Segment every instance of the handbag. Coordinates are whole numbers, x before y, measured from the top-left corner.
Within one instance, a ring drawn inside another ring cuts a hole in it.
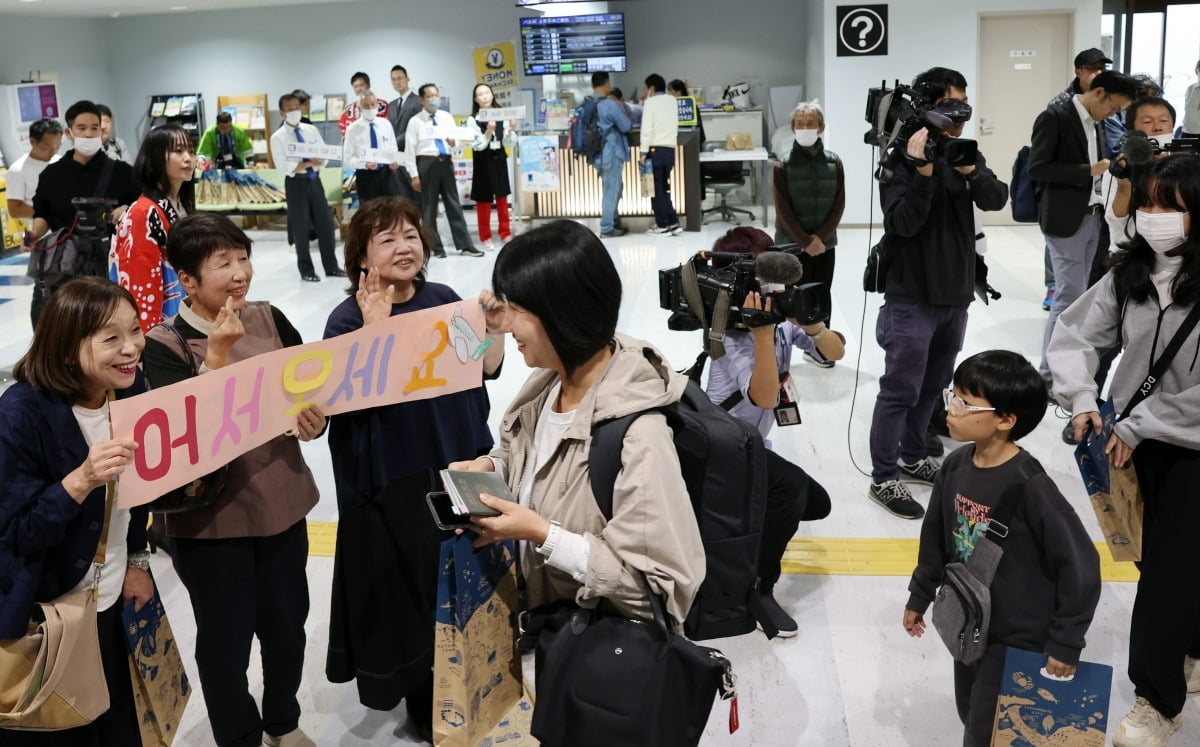
[[[653,621],[633,620],[561,603],[529,612],[521,629],[525,636],[536,635],[535,683],[536,693],[531,732],[543,745],[580,747],[621,744],[643,747],[692,746],[699,742],[718,692],[724,700],[732,698],[731,730],[736,728],[736,692],[731,663],[719,650],[698,645],[670,631],[661,599],[651,591],[644,574],[639,573],[653,609]]]
[[[892,255],[889,247],[885,245],[886,235],[880,241],[869,250],[863,277],[863,289],[867,292],[884,293],[886,286],[886,279],[888,270],[891,263]]]
[[[31,621],[26,636],[0,642],[0,729],[24,731],[57,731],[87,725],[109,709],[110,701],[101,659],[97,623],[97,606],[99,570],[91,588],[73,591],[50,602],[38,604],[43,619]],[[105,516],[92,566],[103,565],[106,555],[107,538],[114,498],[114,482],[107,484]]]
[[[966,664],[975,663],[983,657],[987,649],[991,610],[990,586],[1003,554],[1003,544],[1008,535],[1012,519],[1021,505],[1027,480],[1043,471],[1035,461],[1029,461],[1021,465],[1018,479],[1009,486],[989,514],[986,532],[976,541],[973,551],[966,562],[951,562],[945,567],[943,581],[932,606],[932,622],[940,637],[956,661]]]
[[[1115,416],[1115,406],[1111,399],[1100,406],[1102,429],[1098,432],[1093,431],[1078,444],[1075,451],[1075,458],[1112,557],[1116,562],[1141,560],[1143,502],[1135,469],[1132,463],[1123,468],[1112,470],[1106,447],[1115,424],[1129,417],[1131,411],[1154,391],[1172,361],[1200,319],[1200,304],[1196,304],[1172,337],[1142,383],[1133,393],[1119,417]]]
[[[210,506],[219,498],[225,487],[228,469],[227,464],[203,476],[164,494],[150,503],[148,507],[151,512],[165,514],[196,510]],[[172,322],[163,322],[153,326],[145,335],[165,345],[170,346],[169,338],[173,338],[175,344],[179,347],[182,358],[188,363],[192,378],[199,375],[199,369],[189,346],[181,334]]]
[[[98,253],[91,248],[92,240],[79,236],[77,231],[80,212],[77,208],[72,225],[43,235],[32,247],[25,274],[50,292],[75,276],[84,275],[105,276],[108,260],[108,252],[104,251],[104,257],[92,256]],[[93,202],[105,195],[114,167],[114,161],[108,158],[103,166],[93,200],[83,199],[79,202]]]

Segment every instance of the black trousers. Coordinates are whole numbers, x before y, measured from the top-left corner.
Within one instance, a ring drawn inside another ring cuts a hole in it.
[[[300,709],[296,696],[301,681],[306,637],[304,627],[309,609],[306,565],[308,550],[306,523],[303,519],[276,536],[206,540],[174,538],[173,563],[190,596],[196,620],[196,663],[215,742],[221,747],[259,747],[265,734],[279,736],[297,729]],[[252,640],[256,635],[260,643],[263,677],[262,715],[249,692],[247,677]]]
[[[391,194],[409,199],[420,204],[419,194],[413,189],[411,184],[412,176],[405,166],[402,166],[390,172],[392,176],[392,189]]]
[[[954,681],[956,705],[959,717],[964,726],[963,747],[986,747],[990,745],[996,717],[996,708],[1007,648],[1004,644],[995,643],[989,645],[982,660],[970,665],[954,662]]]
[[[802,284],[814,283],[823,283],[827,288],[832,289],[835,261],[835,248],[829,247],[821,255],[813,256],[802,252],[799,257],[803,269]],[[828,328],[830,322],[831,314],[831,308],[825,310],[822,320]]]
[[[295,244],[298,269],[302,275],[315,273],[309,249],[310,231],[315,230],[324,271],[328,275],[339,269],[339,260],[335,251],[334,233],[331,215],[322,184],[319,179],[309,179],[305,173],[284,179],[289,232]]]
[[[830,513],[831,503],[827,491],[801,468],[773,452],[767,450],[767,501],[760,547],[759,569],[760,589],[770,591],[781,576],[781,559],[800,522],[825,518]]]
[[[25,732],[0,729],[0,744],[4,747],[125,747],[142,744],[133,697],[132,685],[129,667],[129,649],[124,633],[121,615],[123,600],[119,599],[114,605],[98,614],[97,623],[102,664],[110,698],[110,709],[90,724],[72,729],[52,732]]]
[[[418,175],[421,182],[421,190],[422,220],[433,243],[432,249],[435,253],[444,249],[437,228],[437,207],[439,198],[442,200],[450,227],[456,249],[462,251],[473,247],[459,199],[452,160],[447,158],[434,158],[417,156]]]
[[[648,157],[651,163],[654,186],[654,195],[651,200],[656,226],[661,228],[674,226],[678,224],[678,216],[673,205],[670,193],[670,176],[675,164],[675,147],[649,147],[648,152]]]
[[[1194,551],[1195,527],[1200,525],[1200,501],[1196,500],[1195,486],[1200,479],[1200,452],[1151,440],[1141,441],[1132,454],[1144,503],[1141,572],[1131,618],[1128,674],[1135,687],[1135,694],[1145,698],[1163,715],[1173,718],[1181,712],[1187,695],[1183,667],[1185,655],[1200,658],[1200,556]]]
[[[360,206],[373,199],[380,196],[386,196],[394,194],[395,182],[391,169],[386,168],[373,170],[361,169],[356,170],[356,186]]]
[[[36,331],[37,324],[42,311],[47,303],[49,294],[44,291],[42,285],[35,283],[33,289],[30,311],[32,328]]]

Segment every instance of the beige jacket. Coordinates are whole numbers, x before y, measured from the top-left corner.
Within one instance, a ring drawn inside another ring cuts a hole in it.
[[[586,607],[594,607],[605,598],[623,615],[650,620],[652,613],[636,569],[645,573],[653,590],[666,598],[668,613],[678,625],[686,615],[705,574],[705,556],[693,510],[681,473],[669,426],[662,414],[650,413],[636,419],[629,428],[622,449],[622,467],[614,485],[613,519],[606,522],[596,503],[589,483],[588,460],[593,424],[679,401],[688,379],[672,371],[659,352],[648,343],[618,334],[612,361],[584,397],[554,456],[533,478],[531,507],[544,517],[585,536],[590,547],[587,574],[582,586],[565,573],[546,564],[543,556],[534,552],[526,562],[526,593],[530,608],[569,598]],[[513,493],[517,494],[532,447],[535,424],[557,375],[543,368],[530,377],[502,419],[499,445],[491,454]]]

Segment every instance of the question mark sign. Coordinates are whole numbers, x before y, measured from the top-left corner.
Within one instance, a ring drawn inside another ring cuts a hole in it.
[[[850,26],[859,30],[858,46],[866,48],[867,44],[866,36],[874,29],[874,21],[867,15],[860,15],[851,20]]]

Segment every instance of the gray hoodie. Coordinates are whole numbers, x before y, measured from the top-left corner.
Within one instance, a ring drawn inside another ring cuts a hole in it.
[[[1162,309],[1155,293],[1143,303],[1128,301],[1122,318],[1111,271],[1079,298],[1058,318],[1046,355],[1053,378],[1053,394],[1058,402],[1075,414],[1097,410],[1097,387],[1093,378],[1102,352],[1123,344],[1125,350],[1115,371],[1110,376],[1110,389],[1116,412],[1120,413],[1149,373],[1153,358],[1160,356],[1192,308],[1173,303]],[[1200,325],[1196,326],[1180,349],[1152,394],[1134,409],[1129,418],[1115,425],[1115,432],[1131,448],[1148,438],[1190,449],[1200,449],[1200,370],[1196,364],[1200,351]]]

